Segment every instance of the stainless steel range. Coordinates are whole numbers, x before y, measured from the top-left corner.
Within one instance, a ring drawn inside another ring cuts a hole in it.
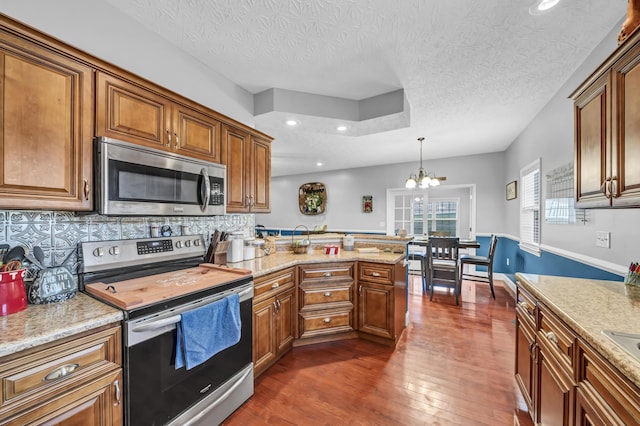
[[[125,425],[210,425],[220,423],[253,394],[252,325],[253,278],[250,271],[203,264],[204,241],[201,235],[177,237],[80,243],[81,260],[80,287],[86,293],[122,310],[124,314],[123,333]],[[178,332],[187,314],[238,294],[240,325],[240,337],[238,342],[218,352],[209,359],[190,369],[184,367],[176,368],[176,345]]]

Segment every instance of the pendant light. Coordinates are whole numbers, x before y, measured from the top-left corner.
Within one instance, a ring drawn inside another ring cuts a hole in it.
[[[420,143],[420,166],[419,170],[417,174],[413,174],[409,176],[405,183],[405,188],[412,189],[417,187],[424,188],[434,187],[440,185],[442,180],[446,180],[446,178],[441,177],[437,177],[432,173],[425,173],[422,162],[422,145],[425,137],[421,137],[417,139]]]

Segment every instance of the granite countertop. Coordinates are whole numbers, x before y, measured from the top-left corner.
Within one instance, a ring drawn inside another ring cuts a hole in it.
[[[102,303],[82,293],[78,293],[75,297],[69,300],[50,304],[34,305],[28,305],[27,309],[7,316],[0,317],[0,357],[8,355],[62,338],[105,325],[121,321],[124,314],[119,310]]]
[[[519,284],[550,309],[605,358],[611,362],[628,379],[640,387],[640,363],[601,332],[605,329],[640,335],[640,297],[628,296],[624,284],[620,282],[527,274],[516,273],[516,277]]]
[[[231,267],[252,270],[254,277],[257,277],[289,267],[301,264],[308,263],[339,262],[350,261],[366,261],[390,264],[394,264],[404,259],[405,257],[404,253],[390,253],[381,251],[377,253],[363,253],[356,251],[346,251],[341,249],[338,255],[326,255],[322,250],[312,250],[307,254],[295,254],[292,252],[279,252],[251,260],[227,264]]]

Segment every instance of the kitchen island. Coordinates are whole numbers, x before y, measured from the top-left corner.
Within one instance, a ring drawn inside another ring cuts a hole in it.
[[[518,290],[516,350],[516,379],[535,422],[546,424],[640,424],[640,359],[628,352],[603,333],[603,330],[612,330],[640,337],[640,298],[620,282],[516,273]]]

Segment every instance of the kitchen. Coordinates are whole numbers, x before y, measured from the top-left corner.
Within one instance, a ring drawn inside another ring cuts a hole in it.
[[[447,176],[447,185],[475,183],[477,190],[476,234],[482,238],[495,231],[504,237],[503,241],[517,241],[519,233],[519,201],[505,201],[504,188],[508,182],[518,179],[520,169],[537,157],[541,157],[544,171],[552,170],[573,160],[573,111],[567,97],[615,48],[617,35],[626,5],[618,1],[619,8],[609,23],[601,44],[588,56],[585,63],[566,65],[576,72],[555,91],[549,102],[513,141],[506,151],[432,160],[427,156],[426,168]],[[188,83],[189,77],[175,81],[173,64],[163,67],[153,67],[151,59],[158,61],[153,48],[149,48],[148,59],[137,51],[134,56],[124,48],[132,39],[145,40],[152,46],[160,46],[188,63],[194,63],[141,30],[113,9],[102,4],[88,6],[78,2],[69,2],[66,9],[44,4],[31,5],[3,4],[2,11],[99,57],[115,63],[208,105],[239,121],[250,123],[258,120],[252,116],[251,98],[218,75],[201,76],[201,64],[182,71],[195,81],[206,80],[212,91],[205,94]],[[408,144],[403,151],[411,151],[413,160],[401,164],[344,170],[339,173],[292,173],[287,176],[273,176],[271,184],[271,213],[266,215],[230,215],[229,220],[238,220],[245,229],[252,229],[257,222],[271,228],[291,229],[304,220],[309,227],[325,222],[336,231],[386,231],[379,224],[385,220],[385,188],[402,186],[408,172],[417,169],[417,134],[405,137]],[[621,280],[629,263],[638,259],[632,249],[640,231],[632,225],[637,217],[637,211],[630,209],[588,210],[588,222],[579,225],[565,226],[542,224],[543,258],[557,256],[570,260],[570,265],[560,265],[573,274],[591,266],[615,275]],[[57,238],[52,254],[61,261],[71,249],[65,230],[82,235],[129,235],[147,224],[134,220],[83,219],[64,212],[49,212],[47,217],[28,214],[23,220],[24,225],[42,235],[55,229],[63,238]],[[308,181],[324,182],[328,186],[329,204],[326,215],[312,219],[298,215],[296,194],[299,186]],[[95,31],[97,21],[79,23],[67,15],[70,9],[91,16],[95,13],[94,7],[100,8],[96,18],[104,19],[103,27],[118,22],[121,27],[107,38]],[[596,231],[609,231],[611,236],[610,248],[596,247],[594,243]],[[365,193],[373,196],[373,214],[360,214],[360,199]],[[222,227],[226,218],[215,217],[188,223],[193,230],[205,220],[207,227]],[[515,254],[503,257],[502,272],[512,275],[515,271]],[[533,259],[525,258],[532,268],[521,269],[527,272],[543,271],[543,267]],[[438,144],[427,136],[427,153]],[[20,225],[5,218],[5,227]],[[270,134],[267,128],[256,125],[258,129]],[[506,257],[511,257],[511,265],[506,265]],[[278,139],[272,145],[276,150]],[[183,224],[175,223],[174,228]]]

